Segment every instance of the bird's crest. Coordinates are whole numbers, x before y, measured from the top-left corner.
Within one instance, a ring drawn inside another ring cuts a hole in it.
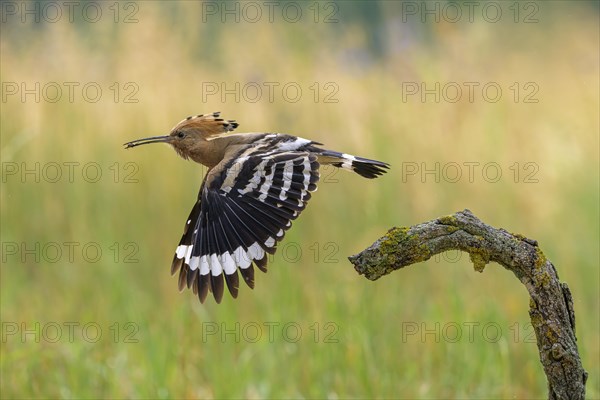
[[[206,137],[229,132],[237,128],[240,125],[234,120],[226,120],[220,117],[220,111],[208,114],[203,114],[187,117],[174,126],[171,132],[177,131],[183,128],[190,129],[196,129],[202,132]]]

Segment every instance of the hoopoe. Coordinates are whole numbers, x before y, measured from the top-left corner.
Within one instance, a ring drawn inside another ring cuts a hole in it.
[[[220,112],[187,117],[175,126],[168,135],[145,138],[124,143],[126,149],[149,143],[169,143],[183,159],[190,159],[209,168],[200,187],[197,200],[187,220],[182,237],[176,249],[171,268],[171,274],[179,273],[179,290],[190,287],[203,304],[210,289],[217,303],[222,300],[225,283],[233,297],[237,297],[239,284],[238,269],[249,288],[254,288],[254,265],[265,273],[267,269],[267,254],[273,254],[294,219],[304,210],[312,192],[316,191],[320,165],[330,165],[355,172],[363,177],[371,179],[383,174],[390,166],[386,163],[316,147],[322,143],[285,134],[271,133],[229,133],[239,126],[237,122],[220,118]]]

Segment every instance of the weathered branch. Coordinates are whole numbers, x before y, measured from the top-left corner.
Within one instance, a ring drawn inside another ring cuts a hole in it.
[[[583,368],[577,349],[575,331],[575,318],[571,293],[566,283],[561,283],[555,268],[551,262],[547,260],[536,241],[484,224],[467,209],[455,214],[407,228],[393,228],[368,248],[349,258],[358,273],[371,280],[375,280],[391,272],[412,264],[427,260],[436,254],[455,249],[468,252],[476,270],[482,272],[489,262],[496,262],[512,272],[526,287],[530,296],[530,316],[536,335],[540,359],[548,380],[549,399],[584,399],[587,373]]]

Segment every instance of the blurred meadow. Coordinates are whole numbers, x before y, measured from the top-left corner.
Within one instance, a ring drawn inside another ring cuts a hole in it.
[[[536,239],[574,295],[579,351],[588,374],[587,397],[600,399],[599,226],[599,11],[597,2],[447,2],[181,2],[84,2],[3,2],[0,43],[2,188],[1,193],[1,398],[546,398],[546,383],[529,321],[527,291],[512,274],[493,263],[477,274],[465,254],[447,254],[371,282],[357,275],[346,257],[362,250],[393,226],[408,226],[468,208],[486,223]],[[323,170],[320,188],[273,255],[268,274],[257,273],[255,290],[242,287],[237,301],[226,294],[220,306],[211,298],[202,306],[190,291],[178,292],[176,277],[169,276],[170,262],[206,168],[181,159],[163,144],[124,151],[122,142],[166,133],[185,116],[215,111],[240,122],[240,132],[286,132],[322,142],[329,148],[391,163],[390,173],[371,181],[349,173]]]

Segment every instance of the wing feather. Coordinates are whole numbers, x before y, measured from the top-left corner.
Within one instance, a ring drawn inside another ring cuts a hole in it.
[[[239,273],[250,288],[254,288],[254,266],[266,273],[268,261],[267,253],[274,253],[277,245],[293,221],[305,207],[319,178],[317,157],[307,152],[295,151],[278,152],[271,149],[262,153],[256,152],[242,160],[224,161],[208,173],[204,180],[196,202],[189,216],[172,264],[172,273],[179,271],[179,289],[186,286],[194,291],[202,303],[210,290],[218,304],[222,300],[225,284],[233,298],[237,297],[239,286]],[[229,170],[224,167],[237,165],[238,171]]]

